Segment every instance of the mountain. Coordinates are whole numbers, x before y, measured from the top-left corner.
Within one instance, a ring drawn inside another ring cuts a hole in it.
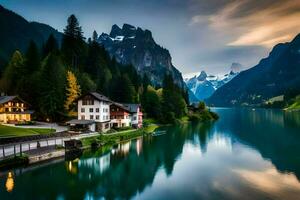
[[[137,70],[139,74],[146,74],[150,79],[153,84],[157,85],[161,85],[165,74],[168,73],[172,75],[174,80],[179,86],[183,87],[184,85],[183,79],[181,73],[174,67],[172,63],[170,54],[168,50],[158,45],[154,40],[150,31],[141,29],[128,24],[124,24],[121,29],[118,25],[113,25],[110,34],[103,33],[99,36],[98,41],[101,45],[102,44],[112,57],[115,57],[118,62],[125,65],[132,64]]]
[[[3,66],[7,61],[15,50],[18,49],[23,52],[25,51],[31,39],[35,41],[40,48],[43,43],[47,40],[50,34],[54,35],[59,42],[62,38],[62,34],[53,28],[47,25],[35,22],[29,22],[19,15],[11,11],[6,9],[0,5],[0,25],[1,29],[0,34],[0,68],[3,68]]]
[[[201,71],[201,73],[197,76],[195,76],[189,79],[185,79],[185,82],[187,86],[190,90],[192,94],[196,97],[198,101],[200,100],[204,100],[208,98],[219,88],[234,78],[238,73],[238,72],[231,71],[231,72],[222,76],[208,75],[207,75],[205,71]],[[195,102],[195,101],[191,95],[189,97],[191,102]]]
[[[208,103],[217,106],[230,106],[253,105],[259,105],[274,97],[282,95],[286,98],[289,98],[300,94],[300,43],[300,33],[290,42],[276,45],[272,50],[267,58],[262,59],[256,66],[242,72],[229,82],[220,88],[209,98]]]

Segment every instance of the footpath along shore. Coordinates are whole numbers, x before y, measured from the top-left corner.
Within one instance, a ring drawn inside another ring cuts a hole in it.
[[[124,140],[133,139],[152,132],[159,126],[153,125],[147,127],[139,129],[126,130],[117,132],[101,134],[97,132],[95,132],[77,135],[67,135],[63,137],[52,137],[42,138],[35,140],[30,140],[21,142],[9,143],[0,145],[0,168],[6,168],[13,167],[17,164],[33,164],[50,160],[63,157],[65,156],[64,142],[72,140],[78,140],[82,142],[82,149],[90,148],[93,143],[98,142],[99,146],[110,144],[117,143]],[[1,138],[0,141],[1,144]]]

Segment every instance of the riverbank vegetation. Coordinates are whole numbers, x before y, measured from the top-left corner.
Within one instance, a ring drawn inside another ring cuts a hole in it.
[[[56,131],[54,130],[56,129],[40,128],[22,128],[10,126],[4,125],[0,125],[0,138],[7,137],[15,137],[24,136],[33,135],[48,134]]]
[[[158,127],[155,125],[151,125],[144,128],[132,130],[123,131],[115,133],[109,134],[100,134],[102,135],[86,138],[81,139],[81,141],[83,145],[84,148],[91,147],[92,145],[95,146],[113,145],[119,143],[119,142],[128,140],[136,138],[146,134],[146,135],[151,133]]]
[[[217,120],[219,119],[219,115],[218,117],[217,113],[210,111],[210,109],[206,106],[204,102],[199,102],[199,104],[195,106],[191,106],[189,107],[188,120],[191,121],[208,121]]]
[[[300,95],[297,96],[293,99],[291,100],[289,105],[287,106],[286,106],[285,110],[290,111],[300,111]]]

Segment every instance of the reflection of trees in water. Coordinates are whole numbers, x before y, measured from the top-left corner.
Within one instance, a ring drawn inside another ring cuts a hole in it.
[[[278,110],[261,110],[259,109],[254,111],[250,110],[236,109],[234,110],[220,111],[221,119],[216,125],[216,130],[224,131],[235,136],[239,140],[253,147],[259,151],[264,158],[271,160],[271,161],[279,171],[286,172],[293,172],[300,180],[300,161],[299,157],[300,147],[300,136],[299,131],[300,125],[299,120],[300,114],[288,114]]]
[[[167,175],[171,175],[176,161],[182,153],[184,144],[187,140],[194,142],[195,138],[199,138],[202,149],[206,149],[206,146],[210,131],[211,125],[198,125],[192,125],[172,126],[164,128],[168,133],[162,136],[145,138],[141,140],[131,142],[129,148],[127,143],[122,146],[117,146],[113,153],[106,154],[99,156],[99,151],[88,155],[85,152],[80,160],[68,161],[65,163],[58,163],[48,166],[39,168],[29,173],[22,174],[15,179],[15,184],[17,189],[10,194],[9,198],[16,199],[24,198],[30,199],[47,196],[48,199],[55,199],[60,196],[66,199],[83,199],[92,196],[96,198],[116,199],[117,198],[128,199],[143,191],[148,186],[152,184],[156,174],[159,169],[164,169]],[[5,198],[9,194],[3,194]]]
[[[193,126],[186,125],[179,127],[169,127],[165,128],[168,133],[162,136],[145,139],[143,141],[143,148],[139,155],[135,150],[136,146],[136,142],[132,142],[130,153],[120,161],[120,155],[118,154],[111,156],[111,161],[109,169],[100,176],[99,181],[102,189],[103,187],[102,193],[94,194],[97,198],[103,196],[108,199],[121,198],[129,198],[143,191],[147,185],[151,185],[158,170],[162,167],[165,171],[167,175],[171,175],[173,170],[174,165],[178,157],[181,155],[185,141],[188,140],[194,141],[195,135],[201,139],[202,143],[206,145],[208,132],[210,125],[195,125]]]
[[[300,122],[300,113],[299,111],[297,112],[286,112],[283,114],[284,118],[285,125],[288,127],[296,127],[298,130],[299,132]]]

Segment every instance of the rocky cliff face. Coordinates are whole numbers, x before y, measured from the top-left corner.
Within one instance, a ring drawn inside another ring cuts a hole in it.
[[[140,75],[146,74],[150,79],[153,84],[157,85],[161,85],[165,74],[168,73],[172,75],[175,81],[181,88],[184,84],[181,73],[174,67],[172,63],[170,54],[168,50],[158,45],[153,39],[152,34],[149,30],[142,30],[141,28],[137,28],[128,24],[124,24],[122,28],[118,27],[117,25],[113,25],[110,34],[103,33],[98,37],[98,42],[103,45],[110,55],[115,57],[118,62],[124,64],[131,64],[135,66]]]

